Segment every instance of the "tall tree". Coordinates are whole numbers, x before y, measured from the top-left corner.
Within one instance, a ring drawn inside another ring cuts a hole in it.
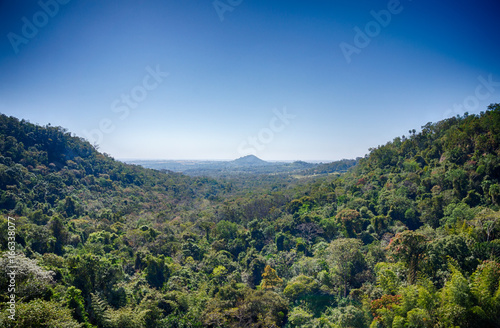
[[[348,292],[350,283],[355,273],[360,269],[360,265],[364,263],[363,255],[360,251],[362,244],[360,240],[352,238],[341,238],[331,242],[326,251],[327,261],[330,267],[330,271],[339,283],[340,287],[343,292],[343,296],[346,297]]]
[[[401,233],[398,233],[390,242],[389,248],[395,258],[406,264],[409,272],[408,277],[411,284],[416,282],[418,267],[425,254],[427,246],[427,239],[423,234],[408,230]]]

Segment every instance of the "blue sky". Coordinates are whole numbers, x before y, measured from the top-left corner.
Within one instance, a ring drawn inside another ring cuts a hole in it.
[[[73,133],[99,145],[99,149],[118,159],[232,159],[252,153],[266,160],[333,160],[363,156],[368,150],[427,123],[465,112],[478,113],[494,102],[500,102],[500,23],[498,16],[500,5],[492,1],[330,1],[239,0],[95,1],[62,0],[22,1],[0,1],[0,112],[36,123],[63,126]]]

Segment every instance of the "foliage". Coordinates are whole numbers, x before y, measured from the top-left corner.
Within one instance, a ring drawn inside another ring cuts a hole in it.
[[[36,328],[43,327],[66,328],[76,328],[83,327],[83,324],[78,322],[72,318],[71,311],[67,308],[53,301],[47,301],[40,299],[36,299],[28,303],[16,303],[16,312],[14,320],[8,318],[8,313],[4,311],[0,315],[0,322],[4,328]]]
[[[467,114],[429,124],[371,150],[364,158],[308,167],[300,162],[291,166],[308,169],[295,174],[221,174],[214,178],[151,170],[118,162],[60,127],[36,125],[0,114],[0,276],[1,325],[7,327],[398,327],[497,327],[500,317],[500,105],[495,104],[476,116]],[[16,322],[8,319],[8,237],[13,234],[9,217],[15,220],[16,261]]]

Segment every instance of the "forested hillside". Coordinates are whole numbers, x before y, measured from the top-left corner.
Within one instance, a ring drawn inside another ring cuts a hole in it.
[[[423,126],[419,134],[415,131],[373,149],[345,174],[296,179],[290,176],[244,176],[239,180],[188,177],[177,173],[156,171],[121,163],[95,150],[90,144],[59,127],[39,126],[0,114],[0,245],[2,253],[0,269],[0,326],[5,327],[422,327],[500,327],[500,104],[495,104],[482,114],[458,116]],[[9,231],[16,231],[15,320],[9,319],[9,243]],[[15,222],[15,230],[9,230],[9,222]]]

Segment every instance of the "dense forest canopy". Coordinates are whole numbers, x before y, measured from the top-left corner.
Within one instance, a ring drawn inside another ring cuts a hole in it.
[[[1,327],[487,327],[499,327],[500,316],[500,104],[494,104],[478,115],[466,114],[423,126],[420,132],[414,130],[372,150],[345,174],[324,174],[334,167],[344,170],[345,164],[324,165],[299,178],[292,175],[246,175],[227,178],[191,177],[178,173],[153,170],[117,161],[60,127],[40,126],[0,114],[0,262]],[[13,258],[17,266],[15,281],[15,315],[11,311],[9,264]],[[9,237],[15,235],[15,257],[9,247]]]

